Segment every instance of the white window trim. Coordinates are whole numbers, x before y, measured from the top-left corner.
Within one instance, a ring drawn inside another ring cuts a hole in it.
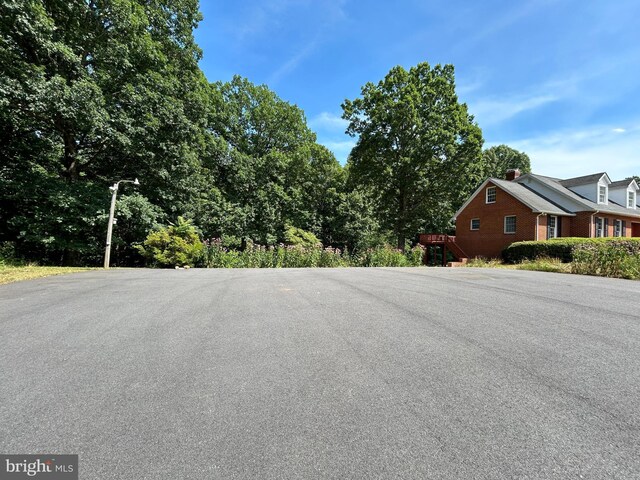
[[[594,232],[594,237],[597,238],[604,238],[605,236],[605,230],[604,232],[605,226],[604,217],[595,217]],[[598,224],[600,221],[601,229],[601,235],[598,235]]]
[[[627,191],[627,208],[635,209],[636,208],[636,204],[637,196],[636,192],[631,191]],[[632,201],[630,203],[629,199],[630,200]],[[632,198],[629,197],[631,196]]]
[[[618,219],[615,219],[614,222],[613,236],[616,237],[622,237],[622,220]],[[619,226],[619,229],[616,228]]]
[[[494,186],[490,186],[485,189],[485,200],[486,204],[492,204],[496,202],[497,194],[497,188]],[[494,199],[493,201],[489,201],[489,190],[490,190],[493,189],[494,193]]]
[[[479,228],[473,228],[473,223],[476,219],[478,222],[479,226],[480,224],[480,218],[472,218],[470,221],[470,230],[473,231],[478,231],[480,228],[480,226],[477,227]]]
[[[600,204],[608,204],[608,187],[609,186],[605,185],[598,184],[597,193],[597,203]],[[600,191],[603,187],[604,189],[604,201],[600,201]]]
[[[547,218],[547,236],[549,239],[554,238],[558,238],[557,234],[558,232],[558,216],[554,215],[549,215]],[[550,226],[549,227],[549,222],[551,218],[555,219],[553,230],[554,235],[550,236],[548,235]]]
[[[517,231],[517,216],[515,215],[508,215],[504,217],[504,230],[503,228],[504,234],[508,234],[511,235],[516,233]],[[508,232],[507,229],[507,220],[508,218],[512,218],[516,219],[515,224],[515,228],[513,232]]]

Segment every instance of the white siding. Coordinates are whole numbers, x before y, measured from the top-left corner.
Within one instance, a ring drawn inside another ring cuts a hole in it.
[[[558,193],[557,190],[551,188],[529,177],[528,177],[519,182],[524,184],[536,192],[568,211],[581,211],[585,209],[584,205]]]
[[[632,184],[627,187],[621,186],[614,189],[609,189],[609,198],[623,207],[628,208],[628,196],[629,192],[636,192],[634,184]],[[636,197],[636,204],[637,202],[637,195]],[[633,208],[635,210],[635,204]]]

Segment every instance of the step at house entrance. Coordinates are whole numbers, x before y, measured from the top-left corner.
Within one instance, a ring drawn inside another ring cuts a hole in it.
[[[442,266],[452,266],[452,262],[447,262],[447,254],[450,253],[455,258],[457,263],[466,263],[468,257],[455,241],[455,236],[452,236],[444,234],[420,234],[419,239],[419,243],[426,248],[425,253],[425,257],[423,263],[428,265],[433,258],[430,258],[430,252],[432,248],[439,249],[441,256],[441,260]]]

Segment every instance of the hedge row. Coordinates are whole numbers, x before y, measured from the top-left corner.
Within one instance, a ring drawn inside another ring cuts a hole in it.
[[[620,251],[622,255],[640,255],[640,238],[588,238],[568,237],[542,241],[527,241],[514,243],[505,248],[502,253],[503,258],[506,263],[519,263],[526,260],[535,260],[541,258],[557,258],[566,263],[574,261],[575,253],[578,248],[581,252],[585,249],[591,252],[610,252],[611,249]]]
[[[571,265],[571,269],[572,273],[632,279],[640,279],[640,239],[638,240],[623,240],[613,241],[595,244],[593,243],[588,243],[577,245],[573,251],[573,261]]]

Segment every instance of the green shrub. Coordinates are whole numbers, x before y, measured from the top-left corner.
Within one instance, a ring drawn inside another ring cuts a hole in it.
[[[385,245],[380,247],[372,248],[359,252],[351,258],[351,262],[352,266],[367,267],[395,267],[418,266],[423,265],[424,249],[422,246],[418,245],[404,252],[389,245]]]
[[[586,243],[576,246],[573,251],[572,273],[632,279],[640,279],[640,240],[616,239],[608,242]]]
[[[16,258],[16,253],[15,244],[12,242],[0,242],[0,266],[9,266],[22,265],[24,262]]]
[[[518,270],[541,271],[545,272],[568,273],[570,270],[570,266],[557,258],[548,258],[542,257],[535,260],[526,260],[515,266]]]
[[[299,228],[287,225],[284,234],[285,243],[289,245],[298,246],[306,248],[314,248],[322,245],[319,239],[312,233]]]
[[[533,241],[517,242],[510,245],[503,250],[502,257],[506,263],[520,263],[527,260],[535,260],[541,258],[556,258],[566,263],[571,262],[574,258],[574,252],[577,246],[592,245],[605,245],[610,243],[623,242],[629,242],[637,245],[640,249],[640,239],[602,238],[590,238],[568,237],[542,241]]]
[[[204,246],[195,228],[190,221],[178,216],[177,224],[172,224],[168,227],[162,228],[149,234],[143,244],[136,247],[145,258],[152,263],[157,265],[166,267],[179,266],[193,266],[202,259]]]
[[[304,247],[300,245],[280,245],[267,247],[249,243],[244,251],[238,251],[227,248],[220,239],[205,240],[201,264],[208,268],[301,268],[314,267],[331,268],[351,266],[421,266],[424,253],[424,249],[420,246],[409,249],[404,253],[389,246],[369,249],[354,256],[350,256],[339,249],[330,247],[323,248],[320,243],[312,247]]]
[[[463,266],[474,268],[495,268],[506,267],[502,261],[493,258],[489,259],[480,257],[476,258],[468,259],[468,262]]]
[[[417,245],[412,248],[405,251],[405,255],[407,259],[408,265],[416,267],[418,266],[422,266],[424,261],[425,249],[422,245]]]

